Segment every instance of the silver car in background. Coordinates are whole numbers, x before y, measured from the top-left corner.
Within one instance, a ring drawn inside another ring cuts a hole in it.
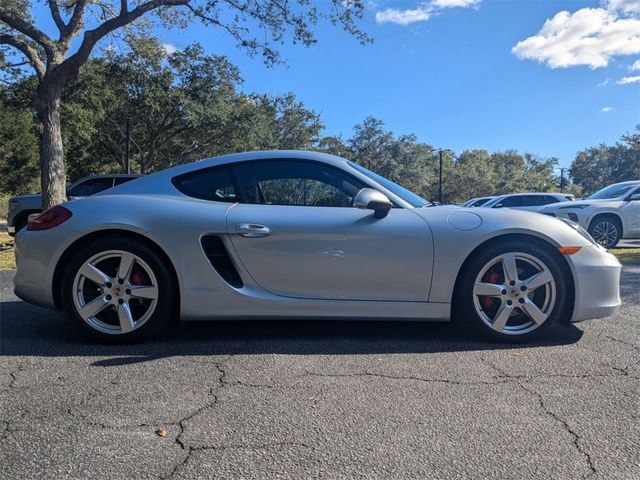
[[[67,198],[70,199],[90,196],[139,177],[137,174],[110,174],[106,175],[94,175],[82,178],[73,183],[67,190]],[[13,235],[26,226],[29,215],[40,213],[42,210],[42,199],[40,194],[34,194],[30,195],[20,195],[9,198],[8,205],[8,213],[7,220],[8,234]]]
[[[561,202],[574,201],[574,196],[570,194],[544,192],[546,193],[526,193],[508,194],[497,196],[479,206],[485,208],[510,208],[519,210],[538,211],[543,206]]]
[[[297,151],[270,151],[227,155],[169,169],[130,182],[97,195],[59,205],[30,220],[27,228],[16,235],[17,271],[13,282],[19,298],[45,307],[63,309],[76,327],[100,341],[127,342],[153,334],[177,316],[186,321],[221,319],[386,319],[460,322],[460,327],[494,341],[527,341],[545,334],[554,324],[609,316],[620,303],[619,288],[620,264],[578,225],[540,214],[510,210],[435,206],[408,190],[348,160],[320,153]]]

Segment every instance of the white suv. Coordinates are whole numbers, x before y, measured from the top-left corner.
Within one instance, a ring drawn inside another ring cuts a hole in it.
[[[607,248],[613,248],[622,238],[629,239],[635,239],[640,238],[640,180],[635,180],[614,184],[602,189],[583,200],[553,204],[540,208],[538,212],[571,220],[579,224],[587,230],[597,242]]]

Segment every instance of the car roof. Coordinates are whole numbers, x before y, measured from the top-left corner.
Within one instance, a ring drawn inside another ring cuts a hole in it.
[[[566,196],[570,196],[572,195],[567,193],[551,192],[525,192],[521,193],[505,194],[498,196],[501,197],[524,196],[536,196],[551,195]]]
[[[173,175],[190,171],[214,166],[239,162],[263,160],[288,159],[313,160],[338,166],[344,165],[349,160],[336,156],[320,152],[303,150],[267,150],[265,151],[254,151],[228,154],[199,160],[183,165],[164,170],[164,172],[172,172]]]

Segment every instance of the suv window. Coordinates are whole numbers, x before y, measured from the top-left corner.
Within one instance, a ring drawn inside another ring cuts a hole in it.
[[[103,177],[95,178],[89,179],[71,188],[68,192],[68,196],[77,197],[91,196],[109,188],[113,187],[113,178]]]
[[[504,207],[511,207],[522,206],[522,197],[520,196],[510,196],[512,197],[507,197],[496,203],[500,204]]]
[[[185,195],[205,200],[225,202],[236,202],[236,189],[230,171],[228,167],[215,167],[206,169],[199,170],[178,176],[173,178],[172,182],[177,189]]]
[[[277,160],[275,161],[261,161],[237,164],[233,167],[237,175],[241,199],[243,203],[281,205],[339,207],[352,207],[353,199],[359,190],[367,186],[358,180],[329,166],[312,162],[289,160]]]
[[[138,177],[115,177],[114,181],[116,186],[123,184],[132,180],[136,179]]]
[[[545,205],[550,202],[547,201],[548,196],[540,195],[525,195],[521,196],[522,206],[538,206]]]

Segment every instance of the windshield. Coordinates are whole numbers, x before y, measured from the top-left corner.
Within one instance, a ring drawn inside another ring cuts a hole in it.
[[[638,185],[636,184],[615,184],[604,188],[591,195],[586,199],[612,199],[617,198],[622,196]]]
[[[348,164],[357,170],[381,185],[414,207],[422,207],[431,203],[416,194],[405,188],[373,172],[349,160]]]

